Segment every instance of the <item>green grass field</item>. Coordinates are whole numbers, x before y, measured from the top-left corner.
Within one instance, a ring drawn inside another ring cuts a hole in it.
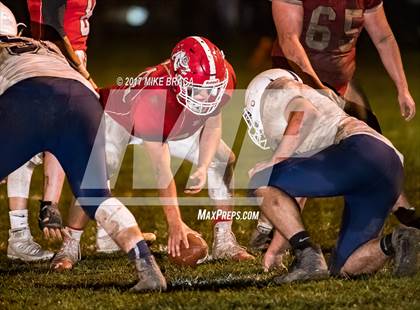
[[[313,283],[275,286],[269,281],[276,273],[262,273],[260,255],[256,261],[238,264],[230,262],[210,262],[193,269],[183,269],[170,264],[165,254],[160,251],[166,240],[166,226],[161,209],[156,206],[146,206],[130,207],[144,231],[155,231],[159,235],[156,244],[152,247],[169,283],[169,291],[165,293],[144,294],[140,295],[127,292],[136,280],[132,267],[123,254],[103,255],[96,254],[94,250],[95,225],[91,221],[82,239],[82,261],[70,272],[59,275],[50,271],[48,263],[25,264],[8,260],[6,254],[9,222],[7,212],[6,185],[0,185],[0,309],[29,309],[33,308],[58,309],[99,309],[164,308],[168,309],[283,308],[296,309],[319,308],[420,309],[420,274],[412,278],[392,278],[390,265],[374,276],[351,280],[334,279]],[[381,122],[384,132],[405,155],[406,177],[406,191],[414,206],[420,206],[420,127],[419,116],[409,123],[405,123],[399,115],[394,88],[375,54],[362,53],[359,58],[357,75],[367,94]],[[305,223],[314,240],[327,250],[333,248],[337,235],[342,207],[341,199],[323,199],[310,202],[304,212]],[[116,50],[110,57],[116,61],[106,65],[94,56],[100,50],[92,50],[91,71],[101,85],[111,84],[117,76],[131,76],[147,65],[160,61],[152,52]],[[132,190],[132,173],[133,151],[131,147],[126,155],[114,193],[120,197],[139,195],[155,196],[157,192],[151,191]],[[30,218],[33,235],[43,246],[56,250],[61,245],[43,240],[36,223],[42,180],[41,168],[37,168],[31,190]],[[419,52],[407,52],[404,56],[407,74],[414,99],[420,104],[420,77],[417,70],[420,66]],[[236,171],[239,184],[246,184],[246,169],[251,167],[255,161],[268,155],[256,151],[247,138],[239,156],[241,161]],[[183,206],[182,211],[185,221],[201,232],[211,245],[211,222],[197,220],[197,208],[193,206]],[[225,140],[232,142],[241,106],[240,102],[228,107],[225,116]],[[233,63],[237,71],[240,87],[245,87],[256,72],[247,68],[246,62],[234,57]],[[238,239],[242,244],[247,244],[250,232],[256,223],[251,221],[235,222],[234,228]],[[72,198],[66,185],[61,202],[63,215]],[[190,167],[185,164],[177,176],[180,190],[185,183],[185,173]],[[385,228],[388,233],[397,223],[391,216]],[[239,206],[240,210],[256,210],[256,206]],[[145,57],[129,57],[137,53]],[[237,196],[244,192],[238,191]]]

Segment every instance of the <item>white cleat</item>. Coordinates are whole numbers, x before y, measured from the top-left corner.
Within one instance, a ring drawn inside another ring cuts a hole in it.
[[[77,239],[72,238],[70,234],[65,234],[63,243],[61,249],[56,254],[53,259],[50,266],[54,271],[61,272],[67,270],[71,270],[77,262],[81,260],[81,256],[80,243]]]
[[[96,251],[99,253],[104,253],[109,254],[117,252],[121,250],[119,247],[110,236],[106,234],[101,236],[100,237],[97,233],[96,240]]]
[[[231,229],[231,222],[218,222],[214,227],[214,239],[212,249],[212,259],[230,259],[235,261],[239,261],[252,260],[256,258],[248,253],[245,248],[239,245],[234,234]]]
[[[28,262],[44,261],[49,260],[53,257],[54,253],[47,250],[43,250],[39,244],[34,241],[31,235],[29,228],[9,230],[9,235],[7,253],[8,258],[12,259],[16,259]]]
[[[113,240],[109,235],[104,232],[106,231],[102,231],[99,233],[97,233],[96,240],[96,248],[97,252],[109,254],[117,252],[121,250],[120,248]],[[142,233],[144,239],[147,243],[149,245],[156,241],[156,235],[153,233]],[[98,232],[100,231],[98,228]]]

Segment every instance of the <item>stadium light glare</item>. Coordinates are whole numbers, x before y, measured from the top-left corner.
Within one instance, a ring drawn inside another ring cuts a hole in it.
[[[135,27],[139,27],[145,24],[149,16],[149,11],[145,8],[141,6],[132,6],[127,9],[126,16],[126,22],[131,26]]]

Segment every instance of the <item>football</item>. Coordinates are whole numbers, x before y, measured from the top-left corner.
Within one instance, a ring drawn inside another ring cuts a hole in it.
[[[184,244],[182,242],[181,245],[180,252],[180,256],[175,257],[169,256],[169,260],[176,265],[185,266],[195,267],[199,263],[203,261],[207,257],[208,253],[208,245],[202,237],[197,234],[189,233],[187,236],[189,244],[189,248],[185,248]]]

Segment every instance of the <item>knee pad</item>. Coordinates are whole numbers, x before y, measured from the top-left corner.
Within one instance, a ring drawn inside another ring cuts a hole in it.
[[[95,213],[95,219],[113,239],[122,231],[128,228],[132,227],[137,226],[136,220],[132,214],[118,199],[114,198],[109,198],[100,204]]]
[[[7,178],[7,187],[8,197],[15,197],[28,198],[29,194],[31,179],[35,166],[31,160],[9,175]]]

